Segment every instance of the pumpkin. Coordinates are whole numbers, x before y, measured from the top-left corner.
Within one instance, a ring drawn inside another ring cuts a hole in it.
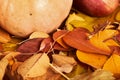
[[[52,32],[52,31],[57,29],[65,19],[68,15],[70,11],[72,4],[73,0],[0,0],[0,26],[7,31],[13,35],[20,37],[26,37],[32,33],[33,32],[38,31],[42,31],[48,33]]]

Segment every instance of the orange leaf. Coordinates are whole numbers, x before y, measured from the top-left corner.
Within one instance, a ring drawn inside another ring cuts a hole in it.
[[[102,68],[102,67],[108,58],[107,56],[99,54],[89,53],[84,52],[77,50],[76,54],[78,59],[82,62],[87,64],[95,68]]]
[[[103,67],[103,69],[111,72],[116,76],[120,76],[120,56],[116,54],[112,54],[111,56],[106,62]]]
[[[64,42],[68,45],[79,50],[86,52],[94,53],[98,53],[108,55],[110,55],[110,50],[109,49],[105,50],[107,49],[102,49],[97,46],[95,45],[97,44],[93,44],[89,39],[90,32],[86,29],[84,28],[77,28],[72,31],[67,33],[63,38]],[[101,44],[98,42],[97,42],[97,43]],[[96,40],[95,38],[94,40]]]

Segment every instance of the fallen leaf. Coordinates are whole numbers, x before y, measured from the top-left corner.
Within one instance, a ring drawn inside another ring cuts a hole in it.
[[[62,46],[63,48],[67,49],[71,48],[67,45],[66,45],[62,38],[64,37],[62,36],[64,36],[69,32],[66,30],[60,30],[56,32],[53,34],[53,40]]]
[[[17,51],[23,53],[37,53],[35,52],[39,51],[40,46],[41,42],[43,39],[41,38],[33,38],[35,39],[30,39],[26,40],[20,44],[16,50]]]
[[[77,50],[76,54],[78,59],[82,62],[87,64],[97,69],[102,68],[105,62],[107,61],[108,57],[104,55],[91,53],[88,53]]]
[[[97,53],[101,54],[110,55],[110,50],[106,49],[108,50],[104,49],[102,49],[97,46],[95,45],[97,44],[93,44],[89,39],[90,34],[91,35],[89,31],[87,29],[83,28],[78,28],[74,29],[74,30],[69,32],[64,36],[63,37],[64,42],[68,45],[74,48],[85,52],[95,53],[99,54]],[[97,45],[99,43],[98,41]]]
[[[43,32],[33,32],[29,37],[29,39],[38,38],[48,38],[49,36],[47,33]]]
[[[43,39],[43,41],[41,43],[39,51],[43,52],[44,53],[45,52],[46,54],[49,50],[50,52],[50,50],[53,46],[53,41],[51,37],[50,37]]]
[[[53,47],[53,49],[61,51],[69,51],[73,48],[70,49],[67,49],[60,45],[59,43],[55,43]]]
[[[57,70],[58,69],[60,72],[69,73],[72,71],[74,66],[69,64],[65,64],[60,66],[58,66],[54,64],[54,68],[55,66]]]
[[[105,44],[109,46],[116,46],[120,47],[120,46],[116,41],[112,39],[109,39],[105,41]]]
[[[95,46],[102,50],[104,50],[110,52],[111,52],[110,48],[109,47],[104,41],[108,39],[113,37],[114,36],[118,33],[117,30],[107,29],[105,29],[105,30],[97,32],[97,33],[93,35],[90,39],[90,43]],[[111,44],[112,44],[112,43],[111,42]]]
[[[38,53],[40,54],[36,54],[31,57],[24,62],[22,62],[24,63],[19,66],[17,71],[19,75],[20,74],[23,78],[23,79],[32,78],[33,78],[44,75],[47,71],[47,70],[49,67],[49,63],[50,61],[47,55],[48,54],[43,53],[43,54]]]
[[[74,29],[72,25],[69,23],[75,20],[81,21],[85,21],[84,18],[83,18],[79,16],[74,13],[72,14],[70,14],[65,24],[66,25],[68,30],[70,30],[70,31]]]
[[[53,59],[53,63],[54,63],[59,66],[66,64],[75,65],[77,64],[74,58],[72,57],[66,56],[64,55],[54,54],[52,55]]]
[[[115,76],[120,78],[119,75],[120,77],[120,56],[117,54],[113,53],[111,56],[106,62],[103,67],[103,69],[108,71],[112,72]]]
[[[37,77],[33,78],[29,78],[26,80],[60,80],[61,75],[60,74],[55,72],[50,68],[48,68],[46,73],[44,75]]]
[[[53,63],[55,68],[56,67],[59,71],[67,73],[70,73],[73,69],[73,68],[77,63],[74,59],[73,57],[65,56],[66,55],[53,54],[53,56],[52,54],[53,60],[52,65]]]

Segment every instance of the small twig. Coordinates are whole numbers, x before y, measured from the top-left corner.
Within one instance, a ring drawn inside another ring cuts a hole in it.
[[[68,80],[72,80],[64,74],[55,67],[50,63],[48,64],[56,71],[60,74],[65,78]]]

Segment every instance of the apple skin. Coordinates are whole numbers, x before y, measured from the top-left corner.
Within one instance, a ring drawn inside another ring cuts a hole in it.
[[[73,0],[73,7],[80,11],[81,11],[91,16],[102,17],[102,16],[106,16],[110,14],[117,8],[119,4],[119,0]]]

